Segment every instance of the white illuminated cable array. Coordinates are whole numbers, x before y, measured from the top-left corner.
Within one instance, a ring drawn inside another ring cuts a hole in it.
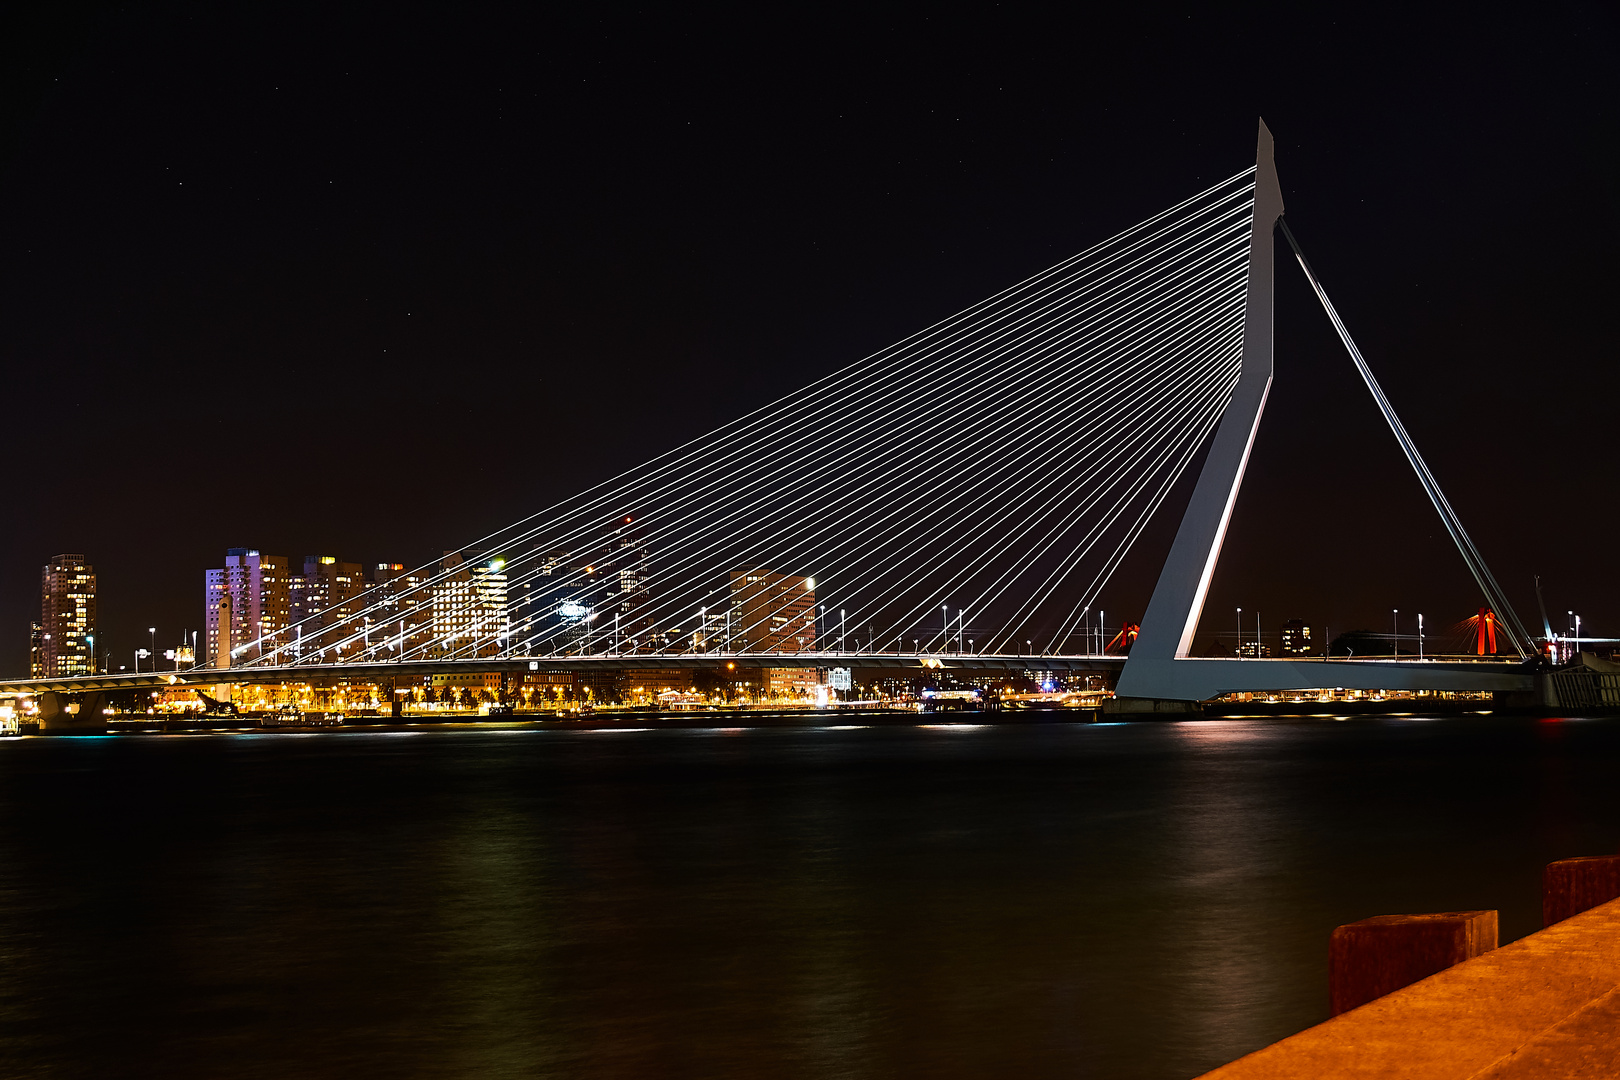
[[[469,635],[464,624],[490,607],[486,571],[467,566],[417,567],[420,585],[331,608],[254,644],[263,664],[363,658],[402,660],[491,655],[548,656],[697,648],[702,610],[732,612],[726,639],[705,646],[741,652],[778,649],[784,611],[802,624],[808,586],[788,590],[779,606],[733,603],[730,575],[762,571],[814,580],[818,611],[810,648],[836,647],[845,624],[863,649],[893,648],[896,642],[974,651],[1067,650],[1098,595],[1218,420],[1238,375],[1253,197],[1251,169],[870,357],[461,549],[500,557],[516,631],[496,612]],[[401,602],[413,597],[435,616],[399,616]],[[600,581],[599,568],[629,575],[618,589]],[[391,637],[378,624],[403,617],[409,624]]]

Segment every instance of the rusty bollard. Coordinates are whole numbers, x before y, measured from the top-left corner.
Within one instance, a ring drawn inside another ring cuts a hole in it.
[[[1498,943],[1498,913],[1495,909],[1427,914],[1378,916],[1335,928],[1330,939],[1330,1007],[1333,1017],[1497,947]]]
[[[1544,870],[1543,891],[1543,926],[1549,926],[1606,902],[1620,897],[1620,855],[1562,859],[1548,864]]]

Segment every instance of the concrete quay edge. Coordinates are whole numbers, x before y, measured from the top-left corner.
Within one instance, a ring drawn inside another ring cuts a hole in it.
[[[1306,1077],[1327,1080],[1398,1077],[1413,1080],[1517,1080],[1521,1077],[1620,1076],[1620,900],[1614,900],[1429,977],[1208,1072],[1198,1080],[1274,1080]]]

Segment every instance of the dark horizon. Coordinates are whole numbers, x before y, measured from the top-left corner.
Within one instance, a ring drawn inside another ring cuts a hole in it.
[[[1540,574],[1555,630],[1572,607],[1591,633],[1616,636],[1617,588],[1589,543],[1616,524],[1601,457],[1617,385],[1611,320],[1617,218],[1611,13],[1575,3],[1513,21],[1355,18],[1283,28],[1165,11],[1082,24],[995,11],[892,21],[755,24],[666,16],[377,14],[135,14],[92,5],[19,21],[4,149],[4,363],[13,434],[6,486],[20,504],[0,551],[0,672],[23,672],[41,565],[59,552],[83,552],[100,574],[100,629],[118,650],[203,623],[202,576],[233,546],[362,562],[422,563],[897,340],[1251,164],[1256,115],[1274,131],[1288,220],[1391,399],[1527,626],[1540,629],[1531,575]],[[1391,607],[1449,627],[1482,601],[1284,245],[1278,256],[1275,384],[1207,605],[1204,629],[1219,632],[1235,606],[1340,630],[1387,630]],[[1102,602],[1109,614],[1139,618],[1181,508],[1168,503]]]

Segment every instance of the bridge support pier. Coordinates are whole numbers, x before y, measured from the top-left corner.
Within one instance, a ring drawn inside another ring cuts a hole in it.
[[[101,692],[91,692],[75,695],[54,691],[39,694],[37,701],[40,732],[55,734],[100,734],[106,731],[106,722],[103,710],[106,704],[106,695]]]
[[[1201,702],[1191,701],[1128,697],[1116,697],[1102,701],[1102,713],[1106,716],[1115,716],[1131,719],[1148,719],[1152,718],[1181,719],[1203,716],[1203,711]]]

